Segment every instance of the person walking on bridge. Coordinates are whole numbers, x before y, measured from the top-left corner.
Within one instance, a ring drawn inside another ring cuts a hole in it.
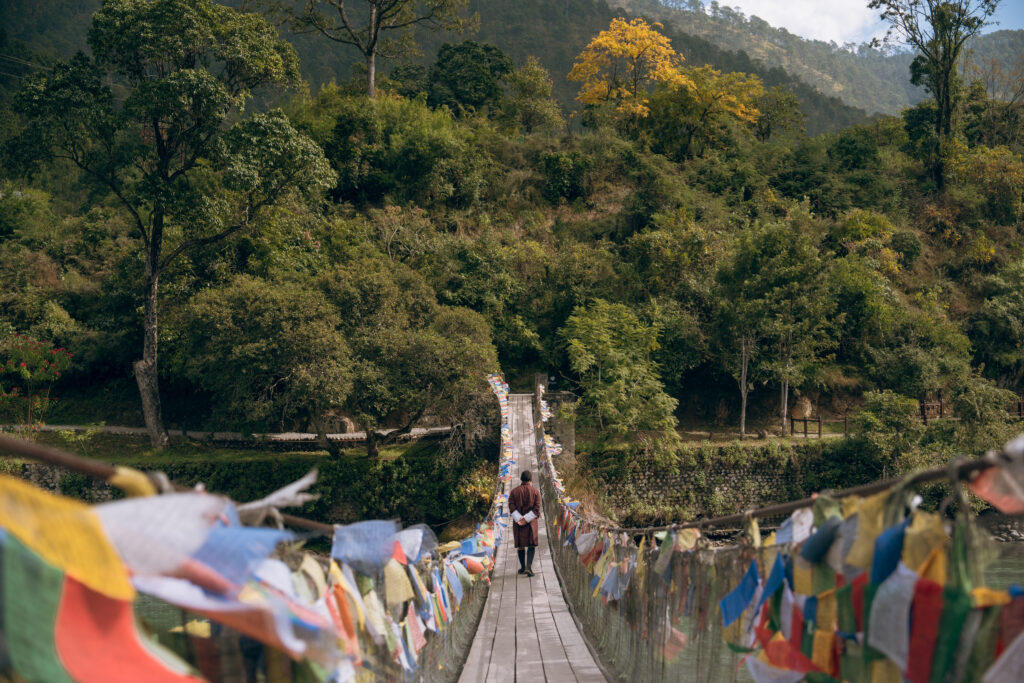
[[[513,489],[509,497],[509,508],[513,522],[513,537],[520,565],[518,573],[533,577],[532,564],[539,536],[538,520],[540,513],[540,491],[530,484],[532,477],[529,470],[524,470],[521,474],[521,485]]]

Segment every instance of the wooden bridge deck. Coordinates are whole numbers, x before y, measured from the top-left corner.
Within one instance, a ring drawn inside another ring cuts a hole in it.
[[[518,562],[510,528],[495,555],[495,568],[487,601],[470,653],[460,679],[461,683],[521,681],[531,683],[546,681],[587,683],[606,680],[584,640],[564,599],[551,559],[544,520],[539,524],[540,538],[533,565],[535,576],[518,575]],[[512,485],[518,485],[518,474],[525,468],[536,474],[538,470],[535,446],[536,434],[533,422],[532,395],[510,395],[510,418],[516,463]]]

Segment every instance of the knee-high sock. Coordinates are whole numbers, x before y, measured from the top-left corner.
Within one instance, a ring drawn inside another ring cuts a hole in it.
[[[527,568],[532,568],[532,562],[534,558],[536,548],[534,546],[530,546],[527,551],[527,557],[526,564]]]
[[[526,553],[525,549],[517,549],[517,553],[520,565],[520,569],[525,569],[526,565],[525,564],[525,557]],[[532,553],[531,556],[532,559]]]

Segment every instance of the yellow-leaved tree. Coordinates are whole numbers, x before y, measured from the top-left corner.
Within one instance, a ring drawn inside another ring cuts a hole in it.
[[[650,24],[639,18],[628,21],[618,18],[612,20],[608,29],[597,35],[578,56],[567,78],[582,82],[577,99],[587,105],[598,105],[608,102],[616,102],[618,112],[632,119],[644,118],[648,113],[647,88],[658,83],[681,88],[692,87],[693,82],[681,69],[683,57],[672,49],[668,38],[656,30],[664,27],[658,23]]]
[[[752,127],[760,121],[759,104],[764,92],[761,80],[756,76],[738,72],[723,73],[707,65],[685,69],[684,74],[691,84],[685,87],[658,87],[649,101],[650,114],[639,123],[639,133],[654,151],[677,161],[703,155],[707,150],[724,148],[736,143],[738,132]]]

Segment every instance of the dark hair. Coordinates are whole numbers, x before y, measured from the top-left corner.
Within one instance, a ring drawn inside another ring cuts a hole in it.
[[[521,474],[521,481],[525,483],[531,481],[532,476],[529,470],[524,470]]]

